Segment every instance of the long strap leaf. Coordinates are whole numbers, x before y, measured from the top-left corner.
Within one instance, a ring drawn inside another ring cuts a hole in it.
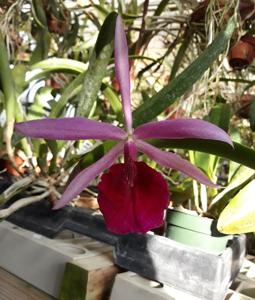
[[[224,158],[229,159],[245,166],[255,169],[255,152],[254,150],[235,142],[234,143],[234,148],[225,143],[217,141],[207,140],[201,140],[188,139],[184,140],[150,140],[150,143],[158,147],[194,150],[208,153],[216,155]]]
[[[86,72],[84,77],[83,86],[82,90],[80,94],[76,116],[88,116],[97,98],[98,92],[100,90],[103,78],[105,77],[107,70],[107,65],[109,64],[113,51],[113,43],[115,24],[117,15],[115,12],[111,12],[105,20],[100,31],[96,44],[89,62],[89,66]]]
[[[5,141],[6,145],[6,149],[9,157],[15,166],[15,162],[13,159],[13,151],[11,142],[12,140],[13,131],[15,119],[18,121],[23,121],[24,119],[22,108],[20,104],[17,99],[14,79],[9,65],[9,60],[6,47],[4,41],[4,40],[2,35],[0,31],[0,80],[1,86],[4,96],[4,104],[6,115],[6,122],[4,136]],[[26,139],[24,139],[20,142],[25,153],[30,154],[31,150],[29,145]]]
[[[153,119],[161,113],[170,105],[176,101],[181,96],[190,89],[195,82],[201,78],[204,73],[218,57],[221,52],[225,49],[231,37],[235,27],[236,21],[234,16],[229,21],[225,29],[221,32],[219,34],[208,48],[188,67],[179,75],[175,78],[165,87],[161,91],[155,95],[148,101],[142,104],[133,114],[135,127],[141,124],[149,121]]]
[[[1,86],[3,91],[4,97],[4,104],[6,112],[6,125],[4,139],[5,137],[6,146],[9,157],[12,158],[13,156],[13,152],[11,144],[11,140],[12,136],[15,117],[15,105],[16,101],[15,86],[14,81],[9,64],[9,60],[3,36],[0,31],[0,76]]]
[[[60,58],[50,58],[41,61],[32,65],[31,68],[32,70],[37,69],[39,70],[29,78],[29,81],[35,80],[43,77],[47,74],[51,72],[59,72],[76,73],[80,74],[87,70],[87,66],[85,63],[77,61],[72,59]]]

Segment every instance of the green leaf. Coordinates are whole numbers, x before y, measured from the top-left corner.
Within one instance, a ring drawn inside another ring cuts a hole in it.
[[[227,132],[229,127],[230,119],[230,106],[229,104],[221,103],[217,103],[210,111],[208,115],[204,119],[218,126]],[[205,153],[199,152],[195,152],[195,156],[194,154],[195,159],[194,164],[198,167],[204,170],[207,175],[208,175],[210,179],[214,180],[216,179],[216,175],[219,159],[219,157]]]
[[[153,58],[148,56],[140,55],[129,55],[129,59],[136,60],[134,59],[147,60],[153,62],[157,63],[156,62],[158,61]]]
[[[252,101],[250,106],[249,115],[250,126],[253,132],[254,130],[255,132],[255,101]]]
[[[47,30],[39,28],[37,31],[36,43],[36,47],[31,56],[30,63],[31,65],[41,61],[47,58],[50,47],[51,40],[51,36]]]
[[[228,82],[226,83],[230,82],[245,83],[252,84],[250,83],[254,84],[255,81],[253,81],[241,78],[221,78],[223,77],[219,78],[219,80],[223,82]]]
[[[217,156],[206,153],[196,151],[194,154],[194,162],[193,164],[204,171],[211,180],[215,181],[215,175],[217,167],[217,163],[219,158]]]
[[[35,95],[34,102],[29,106],[26,117],[27,117],[28,120],[39,119],[44,117],[46,113],[46,112],[43,105],[43,100],[47,94],[49,94],[51,90],[49,87],[43,87],[39,89]]]
[[[44,143],[37,143],[37,145],[35,145],[39,147],[38,151],[38,155],[37,160],[38,165],[43,173],[47,173],[48,171],[47,159],[48,149],[47,145]]]
[[[67,31],[64,36],[63,42],[61,44],[62,47],[67,51],[72,47],[75,45],[78,34],[79,28],[79,23],[77,15],[75,15],[74,18],[74,22],[71,26],[70,30]]]
[[[93,7],[95,7],[102,16],[107,17],[107,16],[109,13],[109,12],[106,8],[101,5],[95,4],[92,2]]]
[[[251,232],[255,232],[255,203],[254,198],[255,184],[255,180],[253,180],[243,188],[230,202],[225,208],[220,215],[217,226],[218,230],[223,233],[228,234],[238,234]]]
[[[15,84],[10,67],[9,66],[9,60],[4,40],[2,35],[0,31],[0,67],[1,65],[0,72],[0,78],[1,88],[3,92],[5,101],[4,105],[5,105],[6,112],[7,122],[14,122],[15,114],[16,100],[17,102],[16,95]]]
[[[77,74],[82,73],[87,70],[87,66],[86,64],[76,60],[61,58],[51,58],[39,62],[31,66],[32,71],[33,70],[38,69],[37,72],[28,80],[31,81],[40,78],[44,77],[47,74],[51,72],[58,72],[79,73]]]
[[[24,64],[18,64],[12,69],[12,73],[15,84],[16,89],[17,93],[17,94],[21,94],[25,89],[27,87],[27,83],[25,80],[25,75],[28,69],[26,65]]]
[[[178,71],[180,67],[187,50],[192,39],[192,34],[188,31],[186,35],[185,34],[184,39],[182,43],[174,60],[173,66],[172,67],[170,76],[170,80],[172,80],[175,78]]]
[[[233,16],[229,21],[225,29],[219,34],[208,48],[188,67],[179,75],[170,82],[170,84],[165,87],[158,93],[151,98],[150,101],[147,101],[140,106],[133,114],[134,118],[134,123],[135,127],[141,124],[149,121],[153,119],[161,113],[170,105],[174,103],[180,97],[191,88],[194,83],[201,78],[201,77],[210,66],[218,57],[221,52],[225,49],[232,35],[236,22]]]
[[[123,122],[122,104],[121,103],[117,94],[109,85],[103,84],[102,86],[102,90],[104,95],[109,102],[113,110],[116,115],[118,120],[121,122]]]
[[[233,161],[230,161],[229,165],[228,178],[228,182],[230,182],[233,176],[240,166],[239,164]],[[230,133],[231,140],[240,144],[242,143],[242,139],[239,131],[235,128],[231,128]]]
[[[37,24],[42,28],[47,28],[47,18],[41,2],[40,0],[32,0],[32,7],[33,17],[34,17]]]
[[[49,174],[53,174],[54,173],[58,170],[57,161],[59,152],[66,144],[66,142],[64,141],[58,141],[50,140],[46,140],[46,142],[48,146],[51,151],[53,156],[50,162],[49,170]]]
[[[229,104],[223,103],[217,103],[210,111],[208,116],[204,118],[206,120],[218,126],[222,129],[228,132],[231,114],[231,108]]]
[[[94,49],[91,57],[89,61],[89,66],[84,78],[82,91],[81,91],[78,103],[78,107],[76,113],[77,116],[82,116],[86,117],[89,115],[92,108],[95,102],[102,83],[102,81],[106,74],[107,70],[107,66],[111,58],[113,50],[113,41],[115,29],[115,25],[117,14],[114,12],[108,15],[103,24],[101,29]]]
[[[164,148],[170,148],[183,149],[194,150],[208,153],[232,160],[240,164],[244,165],[253,169],[255,169],[255,152],[254,150],[235,142],[234,143],[234,148],[227,144],[219,141],[191,139],[179,140],[152,140],[152,139],[148,141],[157,147]]]
[[[134,14],[140,15],[139,14],[139,9],[138,5],[137,0],[131,0],[128,6],[127,11],[132,12]]]
[[[5,98],[3,93],[1,89],[0,90],[0,112],[2,112],[4,107],[3,106],[5,102]]]
[[[151,139],[146,141],[159,148],[185,149],[190,150],[194,150],[216,155],[224,158],[229,159],[255,170],[255,152],[254,150],[235,142],[234,143],[234,148],[227,144],[223,142],[208,140],[199,140],[195,139],[177,140],[161,140]],[[105,142],[102,144],[107,148],[108,152],[115,143]]]
[[[161,15],[162,12],[164,12],[164,10],[168,4],[169,2],[169,0],[161,0],[161,1],[158,5],[158,6],[155,11],[154,16],[157,16]]]
[[[214,198],[211,203],[210,206],[211,207],[220,202],[225,198],[226,200],[226,202],[229,198],[225,196],[228,196],[230,192],[232,192],[239,188],[253,176],[255,175],[255,170],[244,166],[240,166],[233,177],[232,178],[227,187]]]
[[[145,141],[159,148],[182,149],[193,150],[207,153],[219,156],[220,157],[228,159],[248,167],[255,170],[255,150],[247,147],[236,142],[233,142],[234,148],[224,142],[209,140],[188,139],[182,140],[167,140],[149,139]],[[107,148],[110,149],[110,147]]]
[[[255,170],[255,150],[249,148],[233,141],[234,148],[224,142],[208,140],[187,139],[185,140],[166,140],[148,139],[147,142],[159,148],[183,149],[199,151],[219,156],[233,161],[248,167]],[[108,150],[111,148],[108,146]],[[102,144],[105,145],[105,142]]]
[[[16,93],[15,84],[9,64],[9,60],[4,40],[0,30],[0,88],[2,89],[4,97],[4,106],[6,114],[6,121],[5,126],[4,137],[6,148],[7,153],[9,157],[13,162],[14,159],[14,154],[12,146],[12,139],[14,127],[14,123],[16,114],[17,100]]]
[[[102,26],[97,39],[95,47],[95,51],[97,58],[105,48],[106,47],[112,44],[114,37],[115,31],[115,27],[117,15],[117,13],[113,12],[106,17],[106,18]]]

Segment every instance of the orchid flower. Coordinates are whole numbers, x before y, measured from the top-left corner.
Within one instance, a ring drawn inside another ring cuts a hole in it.
[[[144,233],[151,229],[158,227],[163,224],[164,212],[169,203],[169,194],[167,184],[160,173],[142,162],[137,161],[138,152],[143,153],[163,167],[173,168],[206,185],[216,187],[213,183],[197,168],[174,153],[162,151],[143,140],[152,138],[159,139],[182,139],[191,138],[216,140],[225,142],[232,145],[230,138],[224,131],[216,126],[205,121],[193,119],[181,119],[150,122],[133,129],[132,120],[129,67],[127,42],[121,17],[119,15],[116,20],[115,37],[115,66],[116,76],[120,87],[126,130],[110,124],[79,117],[67,118],[35,120],[16,124],[15,129],[20,134],[34,138],[39,138],[65,140],[82,140],[86,139],[115,140],[119,142],[99,160],[82,171],[71,181],[59,201],[57,201],[53,209],[58,209],[64,206],[82,192],[90,183],[94,179],[105,170],[109,169],[108,173],[103,174],[98,186],[99,192],[98,199],[99,205],[105,219],[108,229],[116,233],[124,234],[134,232]],[[114,164],[118,157],[124,153],[124,163]]]

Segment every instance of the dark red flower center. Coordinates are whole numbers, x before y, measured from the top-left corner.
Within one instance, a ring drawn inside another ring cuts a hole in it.
[[[99,190],[98,200],[100,208],[104,216],[108,229],[116,233],[125,234],[135,232],[144,233],[152,229],[162,225],[164,217],[164,210],[168,207],[169,199],[168,186],[161,174],[148,166],[143,162],[136,162],[130,159],[123,164],[116,164],[111,167],[108,172],[101,177],[101,181],[98,186]]]

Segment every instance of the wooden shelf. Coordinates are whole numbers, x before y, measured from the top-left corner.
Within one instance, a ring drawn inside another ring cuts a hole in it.
[[[56,299],[39,290],[35,288],[28,283],[17,277],[13,275],[1,268],[0,269],[0,299],[3,300],[52,300]]]

